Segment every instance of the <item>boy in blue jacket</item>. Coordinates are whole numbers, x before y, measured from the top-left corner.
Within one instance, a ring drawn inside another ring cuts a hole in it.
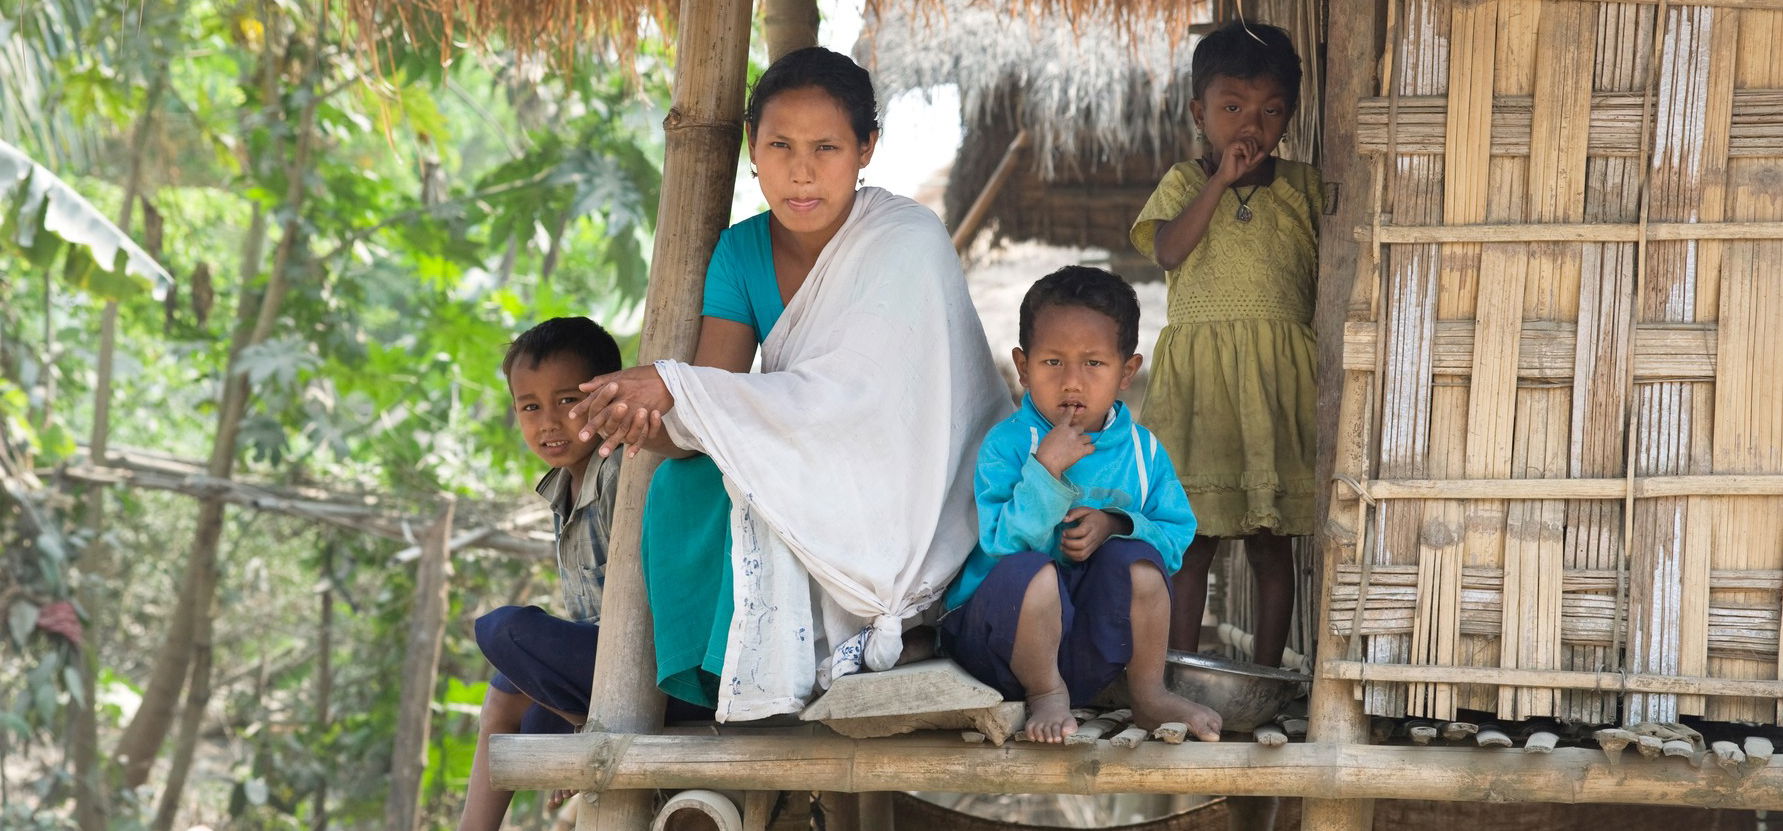
[[[1058,743],[1078,728],[1070,707],[1087,703],[1125,671],[1136,725],[1150,730],[1165,722],[1182,722],[1202,741],[1219,740],[1220,715],[1167,691],[1163,681],[1171,604],[1168,576],[1177,570],[1197,524],[1167,453],[1115,397],[1129,386],[1143,359],[1136,353],[1139,311],[1135,292],[1120,277],[1099,269],[1070,265],[1038,281],[1023,299],[1014,362],[1026,393],[1019,411],[990,430],[979,451],[975,488],[981,541],[948,591],[940,632],[942,648],[970,673],[1013,700],[1026,699],[1030,712],[1025,732],[1031,740]]]

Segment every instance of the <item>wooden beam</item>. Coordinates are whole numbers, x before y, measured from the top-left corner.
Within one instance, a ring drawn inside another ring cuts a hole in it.
[[[1318,420],[1317,481],[1329,481],[1334,472],[1359,478],[1368,476],[1366,430],[1369,386],[1363,374],[1347,372],[1343,364],[1345,320],[1355,296],[1371,286],[1375,268],[1356,240],[1330,230],[1351,227],[1375,214],[1372,161],[1356,151],[1356,102],[1380,89],[1375,74],[1381,36],[1374,23],[1386,4],[1380,0],[1329,0],[1326,21],[1320,172],[1325,180],[1325,205],[1319,207],[1321,232],[1314,322],[1317,351]],[[1365,742],[1369,721],[1356,698],[1357,685],[1329,677],[1314,680],[1309,703],[1309,735],[1328,743]],[[1332,633],[1327,625],[1330,599],[1326,588],[1335,584],[1338,564],[1356,552],[1346,552],[1330,523],[1319,523],[1313,543],[1320,566],[1318,587],[1302,608],[1314,612],[1315,631],[1321,633],[1313,646],[1321,657],[1337,658],[1347,652],[1349,641]],[[1372,826],[1373,801],[1333,798],[1328,794],[1318,794],[1302,803],[1302,827],[1311,831],[1365,831]],[[1321,488],[1317,516],[1332,517],[1330,493]]]
[[[719,235],[728,223],[741,143],[751,6],[748,0],[682,0],[671,107],[664,121],[665,157],[656,235],[639,354],[640,364],[659,359],[691,360],[697,343],[705,272]],[[645,495],[659,457],[644,452],[622,467],[604,587],[603,616],[586,729],[625,733],[649,732],[662,726],[663,696],[656,688],[652,623],[642,578],[639,545]],[[643,831],[651,822],[651,791],[606,794],[577,820],[581,831]]]
[[[104,466],[84,463],[39,472],[39,478],[61,477],[72,481],[169,492],[216,500],[250,509],[281,514],[404,543],[414,540],[416,529],[427,527],[432,518],[383,508],[376,495],[329,492],[320,488],[275,485],[212,477],[199,466],[183,469],[184,462],[147,459],[114,453]],[[467,530],[452,540],[452,549],[484,548],[537,559],[549,557],[553,551],[548,532],[543,531],[550,509],[535,501],[523,509],[504,503],[459,504],[456,511]]]
[[[963,254],[976,236],[992,205],[1014,171],[1017,163],[1030,141],[1026,128],[1019,131],[1008,147],[991,176],[953,233],[952,241],[957,253]]]
[[[1665,760],[1626,759],[1612,768],[1598,749],[1560,748],[1540,757],[1459,747],[1375,746],[1313,742],[1270,748],[1251,742],[1166,744],[1152,741],[1130,749],[1104,744],[1076,748],[1017,742],[1000,748],[962,743],[952,734],[861,740],[814,736],[640,736],[597,733],[559,736],[498,735],[490,740],[494,784],[507,789],[679,788],[786,789],[856,792],[899,790],[1102,794],[1107,793],[1215,793],[1251,796],[1297,796],[1327,799],[1433,799],[1450,801],[1669,804],[1769,810],[1783,809],[1783,763],[1752,770],[1741,780],[1712,767],[1706,770]]]

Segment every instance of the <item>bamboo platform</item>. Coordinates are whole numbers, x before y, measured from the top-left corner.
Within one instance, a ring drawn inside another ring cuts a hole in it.
[[[560,736],[495,736],[491,741],[492,780],[499,788],[608,790],[661,788],[788,789],[847,792],[905,790],[1006,792],[1012,782],[1028,793],[1215,793],[1232,795],[1415,799],[1494,802],[1619,803],[1783,810],[1783,761],[1731,773],[1716,766],[1699,767],[1677,758],[1648,759],[1631,752],[1614,764],[1596,749],[1559,748],[1541,755],[1510,749],[1293,743],[1278,748],[1255,743],[1146,743],[1127,749],[1102,738],[1093,745],[966,744],[953,734],[926,734],[861,740],[803,732],[792,735],[636,735],[595,733]]]

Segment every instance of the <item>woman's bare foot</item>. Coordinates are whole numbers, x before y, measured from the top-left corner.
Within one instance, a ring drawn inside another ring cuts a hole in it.
[[[1078,725],[1071,713],[1068,691],[1061,686],[1051,691],[1027,696],[1029,710],[1025,731],[1030,741],[1050,743],[1062,743],[1065,737],[1075,733]]]
[[[1132,689],[1132,706],[1135,725],[1149,731],[1166,722],[1180,722],[1187,726],[1190,733],[1200,741],[1219,742],[1222,720],[1219,714],[1205,706],[1176,695],[1158,685],[1147,689]]]

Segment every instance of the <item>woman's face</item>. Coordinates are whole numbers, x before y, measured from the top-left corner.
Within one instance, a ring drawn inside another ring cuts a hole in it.
[[[783,228],[796,234],[817,236],[819,244],[826,243],[848,218],[860,172],[871,160],[877,134],[872,134],[865,143],[857,139],[845,110],[820,87],[807,87],[778,93],[765,104],[750,143],[750,153],[757,170],[760,187],[774,217]]]

